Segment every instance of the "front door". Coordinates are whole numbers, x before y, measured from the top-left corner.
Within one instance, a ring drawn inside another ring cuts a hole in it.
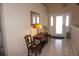
[[[70,25],[70,21],[69,17],[70,19],[70,14],[59,14],[61,15],[54,14],[56,15],[51,15],[50,20],[50,21],[49,25],[50,23],[49,28],[49,33],[53,36],[55,36],[66,37],[66,33],[70,31],[69,27],[70,29],[69,23]]]
[[[55,36],[58,36],[63,37],[64,35],[64,22],[66,21],[63,20],[63,16],[56,16],[55,21],[55,25],[54,23],[55,27],[54,30],[55,28],[54,32],[55,30]]]

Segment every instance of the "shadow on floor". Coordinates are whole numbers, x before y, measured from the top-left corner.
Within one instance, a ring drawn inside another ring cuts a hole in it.
[[[64,39],[64,37],[56,36],[51,36],[51,38],[56,39]]]

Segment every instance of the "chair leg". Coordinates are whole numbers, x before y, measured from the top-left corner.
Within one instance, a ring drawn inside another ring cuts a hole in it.
[[[39,51],[39,56],[41,53],[41,48]]]
[[[37,56],[37,51],[35,49],[35,56]]]
[[[28,50],[28,56],[30,56],[29,49]]]

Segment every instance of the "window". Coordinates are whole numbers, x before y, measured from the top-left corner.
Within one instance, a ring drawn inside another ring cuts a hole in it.
[[[39,16],[37,16],[37,23],[39,23]]]
[[[35,24],[35,17],[33,17],[33,24]]]
[[[53,26],[53,16],[51,16],[51,26]]]
[[[38,16],[40,16],[39,13],[38,13],[31,11],[31,24],[35,24],[38,23],[39,24],[40,17]]]
[[[69,26],[69,16],[66,16],[66,26]]]

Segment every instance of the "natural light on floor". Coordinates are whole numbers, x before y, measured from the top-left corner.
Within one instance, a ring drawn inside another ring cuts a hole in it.
[[[61,49],[62,45],[62,40],[60,39],[56,39],[55,41],[55,45],[56,49]]]

